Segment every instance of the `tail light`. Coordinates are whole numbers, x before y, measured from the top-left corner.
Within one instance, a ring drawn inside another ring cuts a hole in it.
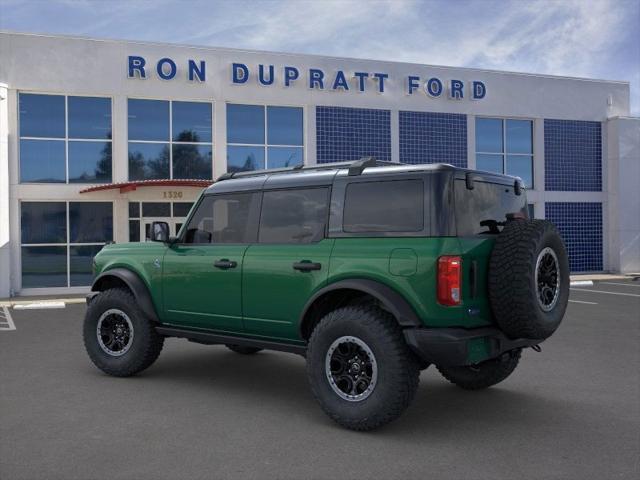
[[[441,305],[450,306],[460,305],[461,299],[461,266],[462,260],[460,256],[440,256],[438,260],[437,285],[437,300]]]

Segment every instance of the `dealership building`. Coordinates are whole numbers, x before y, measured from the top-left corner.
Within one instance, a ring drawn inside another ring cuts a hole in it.
[[[91,259],[106,242],[145,241],[152,220],[166,220],[175,234],[202,189],[223,173],[354,160],[367,156],[408,164],[441,163],[520,176],[526,184],[531,215],[555,222],[567,242],[572,272],[640,272],[640,119],[630,117],[630,84],[623,82],[344,58],[138,42],[63,37],[0,32],[0,296],[85,292],[91,283]]]

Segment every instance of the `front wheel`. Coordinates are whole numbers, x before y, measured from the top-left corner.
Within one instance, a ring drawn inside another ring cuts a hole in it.
[[[521,350],[518,349],[504,354],[499,358],[488,360],[479,364],[470,366],[457,366],[451,367],[437,366],[438,371],[450,382],[466,390],[477,390],[487,388],[503,381],[514,371],[518,364],[521,356]]]
[[[419,381],[419,365],[404,341],[401,330],[390,314],[374,306],[358,305],[338,309],[326,315],[314,330],[309,341],[307,353],[307,372],[313,394],[325,412],[337,423],[349,429],[363,431],[375,429],[399,417],[414,397]]]

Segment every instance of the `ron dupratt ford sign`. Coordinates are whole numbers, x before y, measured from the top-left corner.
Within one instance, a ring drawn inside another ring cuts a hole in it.
[[[301,69],[295,66],[264,64],[250,65],[232,62],[229,69],[229,79],[235,85],[245,85],[251,81],[266,87],[277,85],[287,88],[300,83],[311,89],[347,92],[351,91],[362,92],[372,91],[384,94],[389,74],[382,72],[371,72],[338,70],[329,72],[316,68]],[[407,96],[420,92],[433,98],[446,97],[456,100],[468,99],[477,100],[483,99],[487,92],[485,84],[480,81],[465,82],[458,79],[444,79],[433,76],[425,78],[415,75],[407,75],[402,79]],[[207,78],[206,64],[204,60],[188,60],[186,65],[178,65],[173,59],[165,57],[150,63],[143,56],[128,56],[128,77],[143,79],[153,75],[163,80],[171,80],[181,77],[194,82],[205,82]]]

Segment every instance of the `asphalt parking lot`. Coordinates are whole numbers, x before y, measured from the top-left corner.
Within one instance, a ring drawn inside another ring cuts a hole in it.
[[[0,318],[0,477],[4,479],[174,479],[178,478],[325,479],[396,479],[433,478],[482,479],[520,478],[543,479],[640,479],[640,282],[614,280],[572,290],[567,317],[557,333],[542,345],[542,353],[526,350],[518,370],[502,384],[482,392],[466,392],[446,383],[433,367],[423,372],[417,398],[400,420],[378,431],[363,434],[344,430],[330,421],[315,403],[307,385],[303,358],[288,353],[262,352],[252,357],[238,355],[221,346],[203,346],[176,339],[168,340],[158,361],[140,376],[124,379],[107,377],[96,369],[85,354],[81,334],[84,305],[70,305],[60,310],[9,311],[16,330],[2,329],[7,322]]]

